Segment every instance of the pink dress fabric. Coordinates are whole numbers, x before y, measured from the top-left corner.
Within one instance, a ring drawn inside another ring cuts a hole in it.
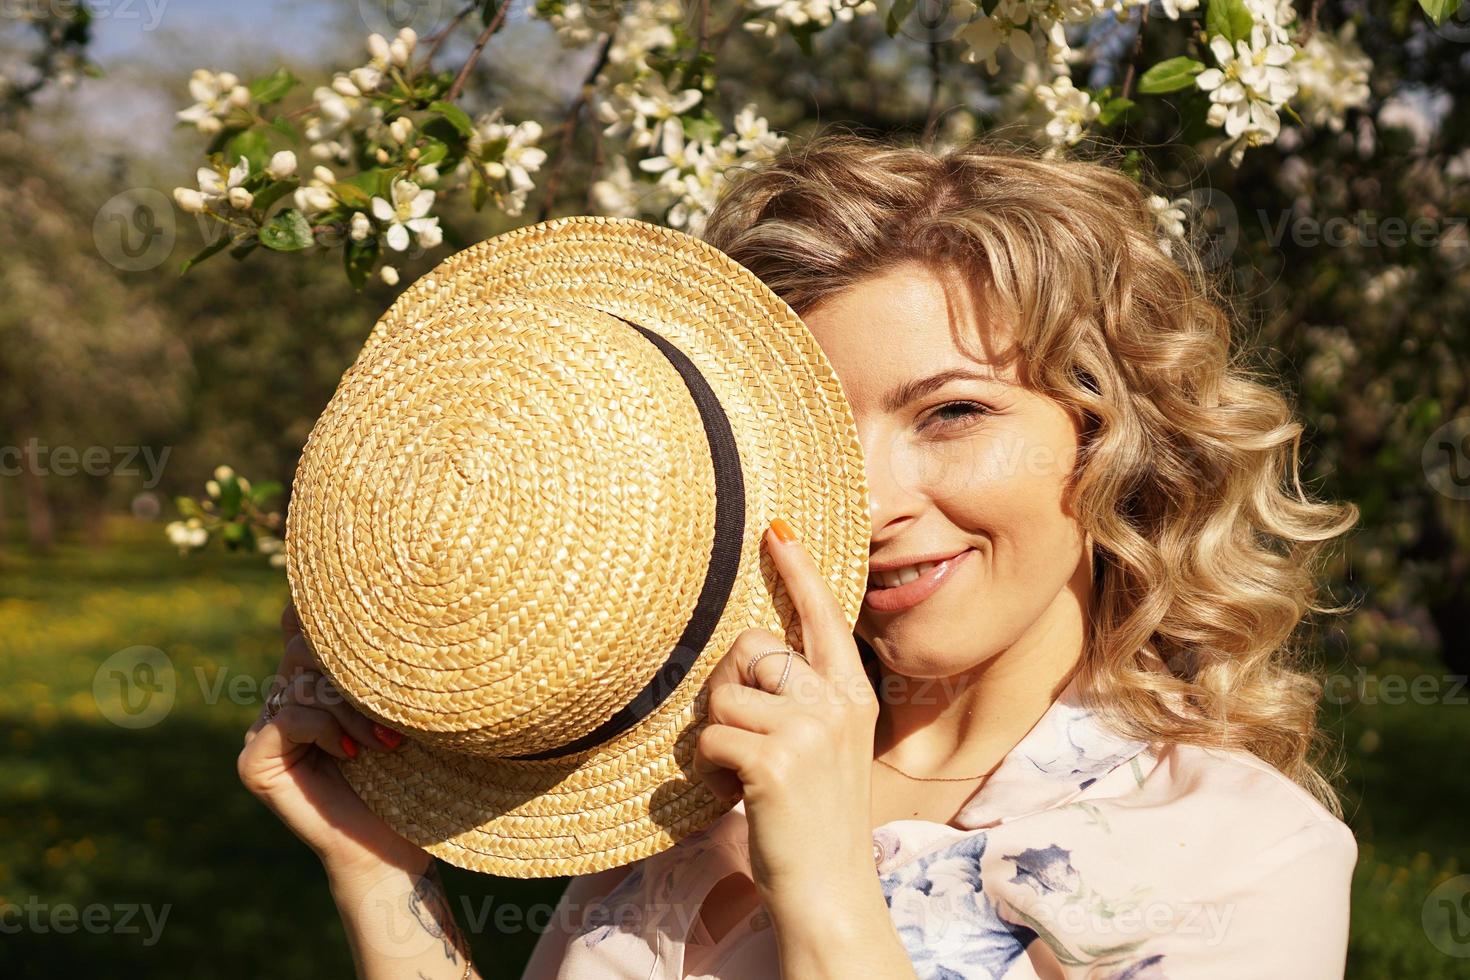
[[[1248,753],[1119,738],[1079,703],[1070,685],[950,824],[914,819],[893,820],[874,829],[876,876],[916,975],[924,980],[1009,980],[1086,977],[1101,980],[1342,978],[1346,956],[1349,888],[1358,848],[1349,829],[1283,774]],[[702,831],[647,859],[572,880],[528,964],[522,980],[776,980],[781,972],[770,918],[760,906],[715,944],[697,914],[706,894],[729,873],[751,875],[743,801]]]

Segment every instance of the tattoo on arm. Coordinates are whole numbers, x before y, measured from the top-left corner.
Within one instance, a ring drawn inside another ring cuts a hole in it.
[[[442,941],[445,958],[454,963],[459,955],[463,955],[466,961],[470,959],[468,946],[448,902],[439,873],[437,861],[431,860],[424,872],[414,879],[414,887],[409,899],[410,910],[426,932]]]

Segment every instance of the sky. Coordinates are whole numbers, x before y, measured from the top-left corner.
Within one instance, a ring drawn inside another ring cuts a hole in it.
[[[140,137],[159,144],[174,132],[174,112],[192,102],[185,87],[191,69],[231,70],[247,80],[283,64],[319,82],[327,69],[345,69],[366,62],[365,38],[374,31],[390,37],[402,26],[412,26],[422,37],[448,22],[467,0],[187,0],[86,0],[94,15],[90,56],[105,72],[102,79],[87,79],[74,89],[54,93],[57,130],[74,129],[73,112],[84,120],[90,145],[99,152],[138,153]],[[528,0],[515,0],[498,46],[503,50],[512,32],[533,31],[552,45],[550,29],[543,23],[526,24]],[[474,36],[463,26],[457,38],[435,61],[449,67],[459,62]],[[36,113],[44,124],[47,113]]]

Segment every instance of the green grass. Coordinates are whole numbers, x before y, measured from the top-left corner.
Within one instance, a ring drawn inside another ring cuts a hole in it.
[[[119,924],[123,906],[169,907],[158,941],[140,914],[130,920],[133,932],[46,922],[0,937],[0,977],[50,976],[104,966],[111,976],[319,977],[352,975],[345,938],[316,859],[237,782],[233,766],[244,732],[259,710],[258,689],[280,658],[277,620],[287,594],[283,574],[257,559],[213,553],[182,559],[164,543],[158,526],[117,525],[113,545],[97,552],[67,545],[43,560],[11,552],[0,559],[0,904],[94,907],[94,920]],[[1470,789],[1455,773],[1470,737],[1470,706],[1405,703],[1353,703],[1328,709],[1346,749],[1346,807],[1362,848],[1354,885],[1349,977],[1426,980],[1464,976],[1470,962],[1441,954],[1428,940],[1420,919],[1430,889],[1470,868],[1470,835],[1464,834]],[[169,659],[176,688],[171,708],[148,727],[124,728],[116,679],[98,669],[118,650],[154,647]],[[444,878],[465,926],[464,910],[555,902],[566,879],[523,881],[479,875],[446,866]],[[528,929],[498,933],[491,915],[486,930],[472,935],[477,962],[486,976],[517,978],[536,936]],[[1379,664],[1374,672],[1413,676],[1425,669],[1415,664]],[[247,696],[231,699],[231,682],[242,684]]]

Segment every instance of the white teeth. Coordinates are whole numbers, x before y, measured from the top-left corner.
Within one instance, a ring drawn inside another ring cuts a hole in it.
[[[892,588],[916,580],[940,562],[926,562],[913,566],[891,571],[874,572],[873,577],[882,588]]]

